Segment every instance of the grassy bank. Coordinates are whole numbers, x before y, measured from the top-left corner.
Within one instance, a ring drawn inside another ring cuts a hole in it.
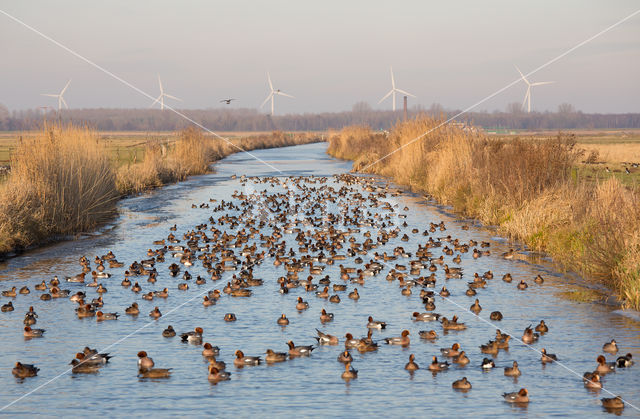
[[[354,161],[354,169],[387,176],[414,190],[428,193],[440,202],[453,206],[455,211],[499,227],[500,232],[535,249],[549,252],[557,262],[605,284],[625,299],[628,306],[640,310],[640,195],[635,187],[623,184],[616,176],[603,179],[583,175],[579,167],[586,154],[576,143],[575,136],[567,135],[541,139],[495,138],[450,126],[433,129],[441,122],[425,117],[397,124],[388,135],[374,132],[365,127],[349,127],[330,135],[329,155]],[[435,130],[419,141],[409,142],[431,129]],[[374,164],[377,160],[398,149],[395,153]]]
[[[225,142],[194,129],[188,129],[174,135],[170,139],[150,140],[141,145],[137,143],[133,160],[114,157],[113,151],[97,132],[85,127],[52,125],[38,133],[28,135],[13,144],[10,161],[11,170],[0,186],[0,255],[53,240],[58,237],[91,230],[114,215],[117,202],[121,197],[183,180],[189,176],[208,173],[211,163],[240,150]],[[303,133],[293,134],[275,132],[230,140],[239,148],[249,150],[305,144],[320,141],[317,136]]]

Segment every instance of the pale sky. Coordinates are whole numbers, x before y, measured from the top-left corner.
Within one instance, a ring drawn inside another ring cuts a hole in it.
[[[376,104],[390,89],[389,66],[393,66],[398,87],[417,96],[408,103],[428,107],[436,101],[446,108],[464,109],[518,78],[514,64],[527,73],[639,9],[639,1],[474,1],[284,1],[172,1],[0,0],[0,8],[154,96],[159,94],[156,74],[160,74],[167,93],[180,97],[184,102],[166,102],[178,108],[201,108],[220,107],[219,99],[227,97],[239,98],[231,107],[257,108],[269,93],[266,74],[269,70],[275,86],[296,97],[276,100],[276,114],[350,110],[357,101],[366,101],[376,109],[391,109],[391,100]],[[103,107],[146,108],[152,101],[0,14],[0,103],[14,110],[56,104],[56,99],[39,96],[43,93],[56,93],[72,78],[65,98],[71,108]],[[533,89],[532,108],[539,111],[554,110],[564,101],[585,112],[640,112],[640,14],[530,77],[532,81],[556,81]],[[521,102],[527,89],[522,82],[481,105],[475,110],[504,110],[509,102]]]

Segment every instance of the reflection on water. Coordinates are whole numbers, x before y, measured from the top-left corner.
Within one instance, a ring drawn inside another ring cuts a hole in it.
[[[579,378],[558,364],[541,365],[540,355],[512,340],[510,348],[495,357],[497,368],[483,373],[479,345],[495,337],[495,329],[456,306],[469,307],[476,297],[467,297],[464,292],[474,272],[493,271],[495,278],[477,295],[483,308],[480,317],[488,320],[490,312],[500,310],[505,316],[498,324],[502,331],[520,337],[525,327],[544,318],[551,330],[533,347],[546,349],[579,375],[594,368],[603,343],[615,337],[622,353],[630,352],[640,359],[640,323],[608,307],[562,300],[555,294],[566,286],[565,277],[540,260],[541,265],[499,258],[510,245],[490,231],[474,229],[462,230],[464,223],[425,203],[423,197],[406,193],[393,197],[408,226],[402,231],[425,230],[431,222],[445,221],[448,231],[431,234],[438,238],[449,234],[467,243],[469,239],[491,242],[490,255],[474,260],[470,252],[462,255],[463,279],[445,280],[441,267],[436,272],[438,290],[445,284],[452,293],[449,302],[436,296],[436,311],[449,318],[456,313],[469,328],[465,331],[443,332],[440,323],[411,322],[411,312],[425,310],[416,288],[411,296],[401,295],[398,283],[384,280],[388,269],[357,287],[362,297],[355,302],[346,297],[355,285],[349,283],[340,304],[329,303],[298,287],[281,296],[276,279],[285,273],[269,259],[253,271],[266,282],[248,299],[223,296],[215,306],[203,307],[199,295],[212,288],[222,288],[231,273],[226,273],[222,281],[198,286],[192,280],[188,291],[177,290],[178,280],[169,276],[167,267],[173,260],[158,265],[158,283],[140,282],[144,292],[169,288],[169,298],[148,301],[120,286],[125,268],[105,269],[114,276],[101,281],[107,288],[103,312],[120,312],[119,320],[97,323],[94,318],[78,319],[72,310],[76,305],[65,298],[42,302],[33,287],[42,280],[79,274],[78,259],[85,254],[90,260],[111,250],[126,265],[147,258],[146,251],[153,241],[167,236],[169,227],[178,224],[177,236],[222,214],[191,207],[212,199],[230,201],[234,190],[245,190],[232,174],[252,176],[277,175],[265,165],[243,155],[234,155],[216,164],[216,172],[121,202],[116,224],[101,233],[39,249],[0,265],[0,289],[27,284],[32,292],[14,299],[15,312],[0,313],[0,335],[4,357],[0,369],[0,404],[5,405],[63,373],[76,352],[87,346],[107,349],[115,357],[96,374],[66,374],[8,408],[4,413],[18,414],[138,416],[208,414],[245,417],[258,415],[347,416],[383,415],[416,416],[491,416],[608,415],[598,401],[608,393],[587,391]],[[282,149],[255,151],[256,155],[291,176],[327,176],[348,171],[351,164],[326,157],[323,143]],[[364,354],[352,351],[358,378],[347,383],[339,377],[345,368],[335,359],[343,348],[343,337],[348,331],[358,338],[365,335],[368,315],[388,322],[387,330],[373,332],[374,341],[409,330],[412,344],[407,348],[381,344],[377,351]],[[235,350],[262,357],[267,348],[285,352],[288,339],[301,346],[315,343],[315,327],[341,338],[340,346],[319,346],[309,358],[298,358],[282,363],[237,369],[232,366]],[[163,338],[160,333],[171,323],[179,334],[203,326],[204,340],[220,347],[220,357],[232,374],[231,381],[212,385],[207,380],[207,366],[200,353],[201,347],[179,343],[179,338]],[[637,366],[605,376],[605,387],[634,404],[640,404],[640,377]],[[455,342],[459,342],[472,362],[435,375],[426,370],[432,357]],[[159,368],[174,368],[169,380],[139,380],[136,376],[136,352],[146,350]],[[46,329],[45,338],[26,340],[22,337],[23,315],[32,304],[39,315],[36,327]],[[38,377],[19,381],[10,374],[15,361],[36,364],[41,370]],[[409,234],[410,242],[401,242],[400,236],[374,251],[381,253],[402,245],[410,253],[428,238],[418,234]],[[501,393],[516,391],[522,387],[528,388],[532,403],[524,407],[503,403]],[[474,387],[466,394],[452,390],[451,384],[465,375]],[[516,379],[505,377],[501,369],[517,360],[523,375]],[[421,369],[412,374],[402,369],[413,352]],[[433,342],[418,338],[419,330],[435,329],[440,337]],[[335,320],[323,326],[318,319],[322,307],[335,314]],[[124,316],[124,309],[136,300],[142,313],[139,317]],[[301,314],[295,310],[295,297],[302,296],[311,306]],[[338,263],[325,269],[333,282],[341,283]],[[94,299],[95,289],[64,283],[62,287],[75,292],[81,289]],[[188,269],[195,276],[210,277],[198,262]],[[147,315],[155,305],[166,315],[152,322]],[[275,322],[282,312],[291,320],[289,325],[281,328]],[[282,191],[281,186],[251,185],[256,190]],[[289,247],[298,248],[294,234],[283,234]],[[525,292],[515,289],[521,278],[531,285]],[[540,272],[545,278],[544,285],[535,285],[532,280]],[[499,279],[508,271],[514,276],[511,285]],[[225,313],[236,313],[237,322],[223,321]],[[352,258],[341,262],[346,266],[357,266]],[[627,406],[622,415],[638,413]],[[237,232],[231,225],[215,226]],[[373,214],[383,210],[369,207]],[[3,305],[11,298],[1,297]],[[362,257],[367,263],[371,254]]]

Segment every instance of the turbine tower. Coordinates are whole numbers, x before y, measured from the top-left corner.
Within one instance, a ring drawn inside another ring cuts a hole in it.
[[[66,102],[63,97],[63,95],[67,89],[70,84],[71,80],[71,78],[59,94],[41,94],[41,95],[50,97],[54,97],[58,99],[58,113],[61,109],[62,107],[62,103],[67,109],[69,108]]]
[[[401,93],[405,95],[410,96],[415,98],[416,96],[403,90],[396,88],[392,67],[391,68],[391,79],[392,89],[377,103],[379,104],[381,103],[392,94],[392,104],[393,102],[392,108],[394,112],[396,109],[396,93]]]
[[[271,114],[273,117],[274,113],[274,99],[276,95],[286,96],[287,97],[294,98],[294,96],[287,94],[283,92],[279,89],[274,89],[269,73],[267,73],[268,77],[268,81],[270,90],[269,94],[262,104],[261,107],[262,109],[266,103],[270,100],[271,100]]]
[[[523,108],[526,102],[527,104],[527,112],[530,113],[531,111],[531,90],[533,86],[545,85],[554,83],[553,81],[545,82],[539,82],[531,83],[522,73],[517,66],[515,66],[522,79],[527,85],[527,89],[522,105]]]
[[[156,103],[160,102],[161,110],[164,110],[164,97],[172,99],[179,101],[183,101],[180,99],[171,95],[164,93],[163,87],[161,81],[160,77],[158,74],[158,79],[160,91],[160,95],[156,99],[151,105],[150,107],[153,107]]]

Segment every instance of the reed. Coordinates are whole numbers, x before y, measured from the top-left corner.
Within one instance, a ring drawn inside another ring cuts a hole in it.
[[[640,217],[639,194],[615,178],[600,182],[577,178],[575,167],[584,155],[571,134],[542,139],[494,139],[474,131],[448,125],[440,127],[441,122],[427,117],[418,117],[413,120],[399,123],[387,134],[373,132],[365,127],[348,127],[330,135],[328,152],[335,157],[354,160],[354,171],[363,170],[389,177],[413,190],[428,193],[442,203],[452,206],[456,212],[478,219],[486,224],[496,225],[502,233],[537,250],[545,250],[567,269],[575,270],[612,288],[625,298],[627,305],[640,310]]]

